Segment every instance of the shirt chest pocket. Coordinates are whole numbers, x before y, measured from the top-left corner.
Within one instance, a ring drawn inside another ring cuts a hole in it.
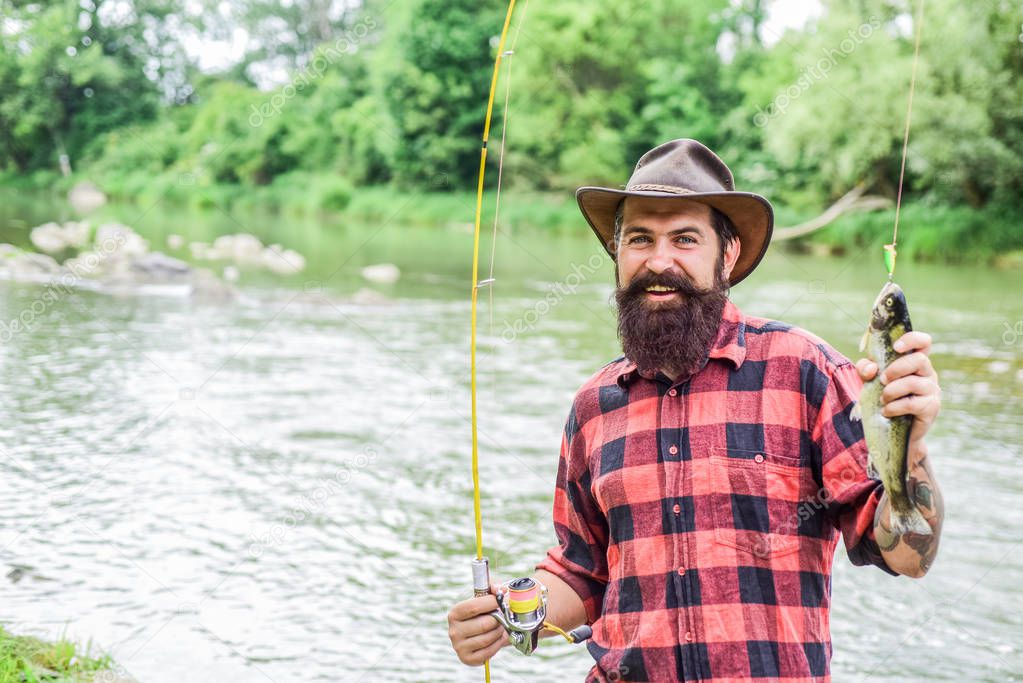
[[[799,464],[798,458],[782,456],[761,451],[749,451],[733,449],[717,449],[710,458],[710,478],[712,485],[710,500],[715,528],[715,540],[720,544],[735,548],[762,559],[784,556],[799,549],[801,526],[804,517],[801,504],[812,486],[809,472]]]

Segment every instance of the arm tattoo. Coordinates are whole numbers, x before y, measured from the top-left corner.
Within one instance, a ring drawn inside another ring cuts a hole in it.
[[[934,482],[925,454],[912,468],[913,474],[907,478],[907,493],[933,529],[933,534],[925,535],[908,532],[900,536],[891,531],[890,522],[890,502],[885,494],[875,514],[874,527],[875,537],[879,547],[885,553],[896,553],[891,559],[904,568],[909,564],[918,564],[921,574],[926,573],[932,565],[937,553],[944,511],[942,498],[940,490]],[[899,548],[902,543],[906,548]]]
[[[900,537],[892,532],[889,525],[886,521],[889,517],[888,510],[890,506],[887,496],[884,496],[881,503],[876,510],[874,523],[875,537],[879,547],[882,551],[887,552],[893,551],[900,541]]]
[[[910,488],[913,492],[913,497],[917,506],[922,510],[920,511],[934,513],[934,505],[933,492],[929,483],[910,478]]]

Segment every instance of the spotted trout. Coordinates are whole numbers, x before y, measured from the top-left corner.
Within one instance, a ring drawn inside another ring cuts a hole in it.
[[[932,534],[931,528],[917,507],[912,492],[907,488],[908,446],[913,417],[908,415],[887,418],[883,416],[881,373],[896,359],[902,355],[894,350],[893,343],[912,328],[905,296],[897,284],[889,281],[881,291],[874,304],[870,323],[859,347],[878,367],[877,377],[864,384],[859,400],[851,414],[853,420],[862,420],[869,455],[868,472],[871,477],[881,480],[890,501],[892,533],[898,535],[908,532],[925,535]]]

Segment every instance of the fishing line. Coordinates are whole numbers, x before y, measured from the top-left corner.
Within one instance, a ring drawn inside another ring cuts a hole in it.
[[[506,71],[506,88],[503,111],[501,142],[498,161],[498,172],[495,201],[495,212],[492,231],[492,239],[489,270],[489,279],[494,280],[494,269],[496,250],[496,242],[499,218],[506,144],[508,120],[510,115],[510,94],[511,88],[513,59],[517,44],[528,10],[529,0],[524,1],[511,46],[504,56],[508,58],[508,65]],[[489,293],[492,299],[493,287]]]
[[[897,254],[896,247],[905,172],[912,111],[923,26],[925,0],[920,0],[918,14],[915,23],[916,32],[912,67],[912,71],[905,122],[900,172],[892,243],[884,246],[885,264],[887,268],[889,281],[893,281]]]
[[[492,340],[494,336],[494,285],[495,281],[494,272],[496,257],[496,248],[499,219],[508,123],[510,115],[510,91],[511,91],[513,59],[524,22],[528,12],[529,0],[524,1],[510,49],[503,56],[508,58],[505,73],[506,85],[503,112],[501,141],[498,162],[498,174],[496,187],[495,208],[491,239],[491,247],[488,278],[484,281],[489,284],[488,295],[489,331]],[[497,376],[495,372],[491,377],[494,381],[491,387],[496,396],[496,387]]]

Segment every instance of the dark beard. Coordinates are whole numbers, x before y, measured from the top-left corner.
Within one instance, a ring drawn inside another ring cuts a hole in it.
[[[714,287],[706,290],[699,288],[683,274],[671,272],[657,274],[651,273],[635,278],[626,288],[618,287],[615,293],[618,310],[618,332],[625,355],[642,373],[655,373],[659,370],[674,373],[679,377],[689,376],[701,368],[717,335],[728,293],[729,284],[719,262]],[[676,289],[681,296],[679,300],[653,303],[647,302],[645,289],[653,285],[661,285]]]

